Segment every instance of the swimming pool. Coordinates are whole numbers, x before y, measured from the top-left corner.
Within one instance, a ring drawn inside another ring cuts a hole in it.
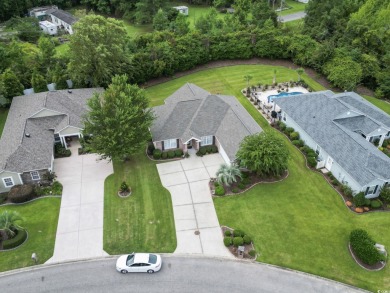
[[[268,103],[274,99],[277,98],[289,96],[303,94],[302,92],[282,92],[277,95],[271,95],[267,97],[268,101]]]

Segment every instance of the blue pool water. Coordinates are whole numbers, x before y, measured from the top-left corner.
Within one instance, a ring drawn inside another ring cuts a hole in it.
[[[282,97],[290,96],[295,95],[304,94],[301,92],[282,92],[277,95],[272,95],[268,96],[268,103],[274,99]]]

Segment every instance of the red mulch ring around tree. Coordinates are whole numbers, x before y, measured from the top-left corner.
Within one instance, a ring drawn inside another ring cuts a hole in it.
[[[356,263],[357,263],[362,267],[367,270],[372,271],[378,271],[382,269],[386,266],[386,262],[379,262],[373,265],[369,265],[362,262],[354,253],[350,246],[350,244],[348,244],[348,249]]]
[[[252,242],[251,244],[245,244],[241,245],[244,246],[244,252],[243,257],[239,257],[237,252],[238,248],[231,245],[228,247],[227,247],[229,251],[230,251],[232,255],[239,259],[243,258],[244,259],[248,259],[255,260],[257,256],[257,254],[253,257],[249,255],[249,253],[251,250],[255,250]],[[225,231],[229,230],[230,231],[233,233],[233,229],[229,227],[225,226],[221,226],[221,229],[224,236],[222,237],[225,237]],[[232,237],[233,239],[233,236]]]
[[[248,190],[254,186],[260,183],[271,183],[278,182],[285,179],[288,175],[287,169],[282,176],[260,176],[255,173],[251,172],[241,172],[243,173],[243,178],[238,180],[237,182],[233,183],[229,186],[224,186],[225,191],[225,195],[232,195],[241,193]],[[211,179],[209,183],[209,187],[212,195],[215,196],[215,184],[215,180]]]

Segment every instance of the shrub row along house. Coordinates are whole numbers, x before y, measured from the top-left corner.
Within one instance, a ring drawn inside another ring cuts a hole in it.
[[[71,136],[80,137],[83,126],[82,118],[87,111],[86,101],[96,92],[102,92],[104,89],[96,88],[90,89],[84,89],[64,90],[38,93],[27,96],[14,97],[9,112],[0,141],[0,192],[6,192],[13,186],[17,184],[37,183],[42,179],[42,175],[48,171],[52,171],[54,158],[53,153],[53,146],[55,142],[59,142],[66,148],[65,138]]]
[[[249,135],[258,133],[262,131],[260,127],[238,101],[234,96],[213,95],[201,88],[193,84],[187,83],[166,99],[164,105],[153,108],[156,118],[151,128],[153,142],[156,149],[165,150],[180,149],[186,152],[190,149],[198,150],[201,146],[212,145],[216,145],[221,155],[228,164],[234,161],[236,153],[243,138]]]
[[[338,181],[348,185],[357,193],[362,191],[367,198],[373,198],[378,196],[381,188],[390,183],[390,158],[377,148],[383,145],[384,140],[390,138],[390,116],[353,92],[336,94],[331,91],[318,92],[276,99],[275,103],[281,108],[280,118],[288,127],[292,127],[299,133],[302,140],[318,154],[317,168],[324,168],[330,171]]]

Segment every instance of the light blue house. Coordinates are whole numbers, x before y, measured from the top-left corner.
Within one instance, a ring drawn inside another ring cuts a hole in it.
[[[292,127],[300,133],[301,139],[319,154],[317,168],[326,168],[340,181],[350,186],[356,193],[363,191],[367,198],[373,198],[378,196],[382,187],[390,183],[390,158],[378,149],[382,144],[384,140],[390,138],[390,116],[355,93],[351,92],[347,93],[335,94],[331,91],[318,92],[276,99],[275,103],[281,108],[280,118],[288,127]],[[378,146],[374,145],[374,141]]]

